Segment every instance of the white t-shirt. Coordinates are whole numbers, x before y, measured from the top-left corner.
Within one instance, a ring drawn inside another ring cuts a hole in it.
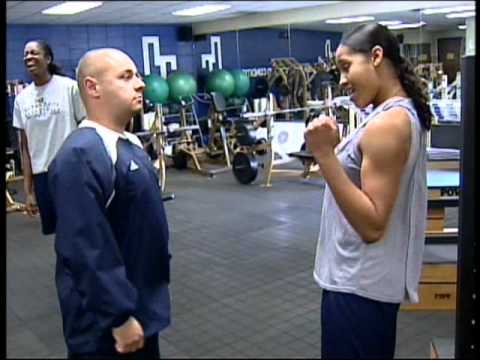
[[[13,126],[24,130],[27,138],[33,174],[46,172],[50,163],[65,139],[81,120],[87,116],[79,92],[77,82],[67,77],[54,75],[47,84],[38,87],[32,82],[15,98],[13,117]]]

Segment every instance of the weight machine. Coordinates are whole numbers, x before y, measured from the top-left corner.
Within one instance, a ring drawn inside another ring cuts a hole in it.
[[[242,184],[250,184],[256,179],[259,167],[265,168],[265,178],[262,186],[268,187],[272,187],[272,175],[275,173],[281,173],[301,175],[304,178],[309,178],[312,173],[319,169],[312,156],[305,148],[305,144],[303,144],[299,151],[287,153],[287,159],[283,158],[277,159],[279,152],[274,145],[274,139],[275,117],[280,114],[299,112],[307,112],[308,115],[305,124],[306,127],[310,121],[324,113],[336,119],[339,129],[339,134],[341,139],[345,138],[351,130],[357,127],[361,119],[360,113],[352,107],[348,97],[338,97],[333,99],[331,95],[331,91],[328,91],[329,97],[323,101],[308,101],[307,107],[274,111],[273,109],[273,95],[269,93],[269,99],[267,109],[262,112],[258,112],[244,113],[241,117],[252,122],[249,126],[249,138],[253,139],[253,132],[258,129],[260,124],[264,125],[267,134],[265,142],[252,147],[243,147],[235,152],[233,163],[233,173],[237,180]],[[275,168],[276,166],[290,161],[292,157],[300,160],[304,166],[303,170],[299,170],[280,168]],[[265,155],[265,162],[260,166],[255,155],[259,155],[259,151],[263,151]],[[255,143],[251,139],[250,144]]]
[[[141,138],[145,136],[149,136],[149,139],[144,144],[144,148],[146,148],[150,145],[154,145],[154,150],[157,156],[155,166],[158,170],[159,184],[163,193],[165,189],[166,183],[166,161],[165,148],[167,144],[167,132],[164,124],[165,118],[162,104],[155,104],[154,118],[148,130],[146,131],[135,132],[135,134]],[[144,115],[142,111],[142,119]]]

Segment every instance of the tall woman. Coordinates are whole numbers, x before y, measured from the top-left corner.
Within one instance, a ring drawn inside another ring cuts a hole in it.
[[[346,89],[355,105],[361,108],[373,104],[373,110],[357,129],[339,145],[338,127],[333,119],[323,116],[311,122],[305,132],[306,143],[319,165],[326,182],[314,272],[314,278],[323,290],[321,312],[322,334],[321,338],[322,358],[363,358],[370,357],[393,358],[395,350],[396,323],[400,302],[418,302],[417,290],[421,271],[427,210],[426,157],[426,136],[431,124],[431,115],[426,96],[410,64],[400,54],[399,45],[394,35],[384,26],[377,24],[363,24],[345,35],[336,51],[336,62],[341,75],[339,84]]]

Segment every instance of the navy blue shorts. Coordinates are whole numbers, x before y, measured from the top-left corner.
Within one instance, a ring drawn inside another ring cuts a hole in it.
[[[53,203],[48,187],[48,172],[33,175],[34,190],[37,203],[39,210],[42,228],[42,233],[45,235],[53,234],[55,231],[55,212]]]
[[[395,351],[397,316],[400,304],[382,302],[369,299],[353,294],[323,290],[321,309],[321,358],[376,358],[393,359]]]

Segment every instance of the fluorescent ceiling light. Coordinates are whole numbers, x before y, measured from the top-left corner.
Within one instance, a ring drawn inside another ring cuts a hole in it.
[[[460,30],[466,30],[466,25],[459,25],[458,28]]]
[[[328,19],[324,22],[331,24],[344,24],[357,22],[370,21],[375,19],[374,17],[370,16],[361,16],[357,17],[350,17],[334,19]]]
[[[410,28],[417,28],[422,26],[426,24],[424,21],[417,23],[408,23],[397,25],[393,25],[387,27],[391,30],[405,29]]]
[[[102,1],[67,1],[62,3],[46,9],[42,11],[43,14],[50,15],[71,15],[79,13],[102,5]]]
[[[392,25],[398,25],[402,23],[402,21],[398,20],[391,20],[389,21],[379,21],[378,23],[385,26]]]
[[[447,14],[446,17],[449,18],[462,18],[471,17],[475,16],[475,11],[470,11],[468,12],[455,13]]]
[[[475,9],[475,5],[470,5],[472,6],[462,6],[443,8],[434,8],[426,9],[421,11],[422,13],[427,15],[432,14],[438,14],[455,12],[476,10]]]
[[[227,9],[231,7],[231,5],[223,4],[206,4],[208,5],[203,5],[186,9],[176,11],[172,12],[173,15],[178,16],[197,16],[211,13],[221,11]]]

